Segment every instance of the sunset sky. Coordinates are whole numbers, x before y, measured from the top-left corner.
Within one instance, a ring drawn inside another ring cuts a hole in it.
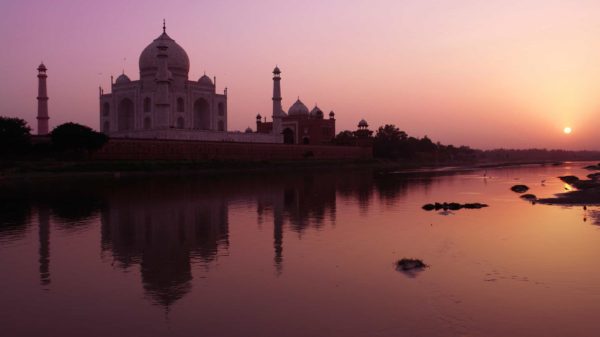
[[[335,110],[338,130],[355,129],[360,118],[365,118],[373,129],[386,123],[394,124],[412,136],[428,136],[436,141],[479,148],[530,147],[600,150],[598,131],[600,120],[600,3],[596,0],[582,1],[530,0],[416,0],[238,1],[171,0],[167,1],[7,0],[0,4],[0,34],[3,47],[0,63],[0,115],[25,118],[35,130],[37,67],[42,59],[48,68],[50,127],[72,120],[98,129],[98,86],[110,89],[110,75],[119,75],[123,69],[133,79],[139,79],[138,58],[143,48],[160,34],[163,17],[167,22],[167,33],[187,51],[191,61],[190,79],[197,79],[205,72],[210,76],[217,76],[217,91],[228,87],[229,130],[241,130],[254,125],[256,113],[271,116],[272,70],[277,63],[282,71],[283,106],[286,111],[298,95],[310,109],[316,103],[326,112]],[[566,126],[573,128],[571,134],[562,133]]]

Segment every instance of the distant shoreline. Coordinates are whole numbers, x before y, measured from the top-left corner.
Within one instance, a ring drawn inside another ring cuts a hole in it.
[[[0,170],[0,184],[12,181],[38,179],[44,180],[77,177],[116,177],[135,175],[176,175],[181,174],[204,175],[247,173],[252,174],[272,172],[274,173],[303,171],[338,170],[350,171],[367,169],[392,174],[447,174],[493,168],[512,167],[532,165],[560,165],[565,162],[549,161],[531,161],[464,163],[421,163],[413,161],[386,161],[374,159],[370,160],[317,160],[295,161],[261,161],[257,162],[249,161],[74,161],[70,162],[52,161],[17,161],[10,163],[2,163]],[[569,161],[570,162],[589,162],[589,160],[582,161]]]

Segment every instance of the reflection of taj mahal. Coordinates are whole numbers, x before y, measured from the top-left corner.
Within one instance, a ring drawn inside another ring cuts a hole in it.
[[[305,106],[298,100],[289,111],[289,116],[281,109],[280,72],[277,67],[274,72],[273,121],[268,123],[258,120],[256,132],[228,132],[227,89],[222,93],[216,93],[216,76],[213,80],[205,74],[197,81],[188,80],[190,65],[189,58],[185,50],[166,34],[166,29],[163,24],[163,33],[144,49],[139,58],[140,79],[133,81],[124,73],[117,77],[116,81],[111,81],[111,93],[106,93],[100,88],[100,130],[111,137],[124,138],[169,139],[215,141],[230,141],[260,143],[300,143],[328,143],[335,135],[335,120],[331,111],[328,119],[323,118],[323,113],[316,106],[310,114]]]

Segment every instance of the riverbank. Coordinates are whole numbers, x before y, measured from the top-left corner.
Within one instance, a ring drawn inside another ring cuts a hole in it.
[[[152,161],[69,161],[47,160],[23,161],[3,161],[0,165],[0,181],[40,178],[115,175],[196,174],[228,174],[262,172],[282,172],[312,170],[353,170],[366,169],[393,174],[445,174],[490,168],[530,165],[558,165],[562,163],[551,161],[538,161],[490,162],[455,162],[433,163],[406,160],[402,161],[390,161],[373,159],[357,160],[322,160],[313,159],[302,161]]]

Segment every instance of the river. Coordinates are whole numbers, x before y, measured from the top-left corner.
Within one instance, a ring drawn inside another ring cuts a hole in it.
[[[599,336],[600,300],[600,207],[571,207],[531,204],[509,189],[514,184],[527,184],[538,197],[549,197],[570,188],[556,177],[573,174],[585,178],[584,163],[568,163],[558,166],[540,165],[445,173],[382,174],[366,170],[339,172],[325,170],[252,174],[110,176],[27,180],[3,187],[0,226],[0,325],[4,336],[451,336]],[[451,211],[425,211],[422,204],[445,201],[486,203],[488,208]],[[429,267],[412,273],[398,272],[394,262],[405,257],[422,259]]]

